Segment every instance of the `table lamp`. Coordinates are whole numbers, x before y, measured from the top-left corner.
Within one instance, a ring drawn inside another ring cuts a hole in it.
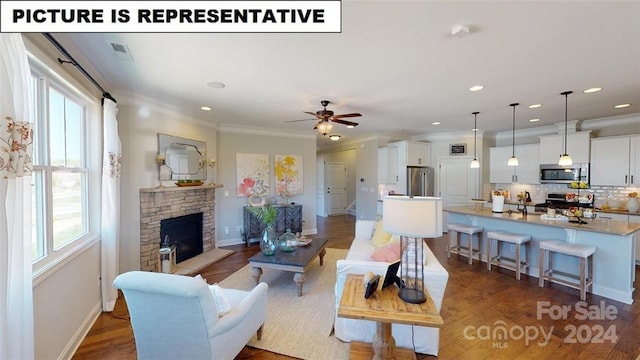
[[[427,299],[424,286],[424,238],[442,237],[443,223],[442,198],[432,197],[385,196],[383,200],[383,227],[386,232],[400,236],[402,252],[400,266],[400,275],[403,285],[399,290],[399,297],[406,302],[416,304],[424,303]],[[411,244],[416,251],[412,260],[408,251]]]

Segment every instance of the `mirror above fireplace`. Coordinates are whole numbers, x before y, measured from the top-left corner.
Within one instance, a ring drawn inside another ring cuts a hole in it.
[[[158,133],[158,155],[156,159],[159,165],[159,180],[206,180],[207,173],[206,170],[206,142]]]

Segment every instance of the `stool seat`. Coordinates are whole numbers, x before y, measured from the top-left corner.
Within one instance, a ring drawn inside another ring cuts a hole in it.
[[[591,255],[595,253],[596,248],[594,246],[590,246],[579,244],[569,243],[562,241],[550,240],[545,241],[541,241],[539,244],[540,249],[544,250],[548,250],[559,253],[575,256],[575,257],[586,258]]]
[[[489,238],[516,244],[521,244],[527,242],[531,240],[531,236],[524,234],[519,234],[503,231],[489,231],[487,234],[487,238]]]
[[[447,226],[449,234],[449,244],[447,253],[447,257],[450,258],[451,253],[455,251],[455,253],[460,254],[462,249],[468,258],[468,262],[471,266],[474,253],[478,255],[480,262],[482,258],[482,236],[485,229],[481,226],[476,226],[460,223],[448,223]],[[466,234],[467,246],[461,245],[462,234]],[[477,239],[478,245],[478,249],[474,249],[474,235]],[[456,245],[451,246],[452,239],[455,232]]]
[[[460,233],[464,233],[470,235],[483,232],[483,227],[463,224],[457,223],[449,223],[447,228],[451,231],[455,231]]]
[[[530,235],[515,233],[497,230],[487,231],[487,251],[488,257],[487,268],[490,272],[492,265],[502,266],[515,271],[516,279],[520,281],[521,275],[521,271],[526,271],[529,265],[527,261],[527,248],[528,244],[531,239]],[[517,245],[515,246],[515,259],[511,259],[503,256],[501,253],[501,241]],[[496,239],[496,256],[492,257],[492,241]],[[524,243],[524,256],[521,256],[521,247]]]
[[[595,246],[571,243],[555,240],[544,240],[539,242],[539,247],[540,251],[539,258],[539,286],[544,288],[544,281],[547,280],[561,283],[568,286],[579,289],[580,293],[580,299],[585,302],[587,290],[591,288],[593,283],[593,258],[596,248]],[[579,258],[579,276],[555,270],[553,266],[553,253]],[[545,255],[548,254],[548,266],[545,270]],[[577,282],[566,280],[567,276],[579,281]],[[562,275],[562,277],[557,276]]]

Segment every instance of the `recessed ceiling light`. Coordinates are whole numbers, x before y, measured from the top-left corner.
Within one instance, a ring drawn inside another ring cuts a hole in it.
[[[483,87],[485,86],[480,85],[476,85],[471,87],[470,86],[469,91],[476,92],[474,91],[479,91],[485,88]]]
[[[347,128],[354,128],[354,126],[352,125],[347,125]]]
[[[206,85],[212,88],[224,88],[227,86],[224,83],[212,81],[213,82],[208,82]]]
[[[602,88],[598,87],[592,87],[594,88],[590,88],[583,91],[583,93],[592,93],[597,92],[602,90]]]
[[[432,125],[439,125],[442,123],[438,122],[432,122]]]
[[[212,108],[207,106],[203,106],[199,109],[206,111],[211,111],[212,109]]]
[[[329,138],[333,141],[337,141],[339,140],[341,136],[336,134],[334,135],[330,135]]]
[[[534,119],[530,119],[529,122],[537,122],[541,120],[538,118],[532,118]]]
[[[622,104],[616,105],[613,107],[617,109],[621,108],[625,108],[631,106],[631,104],[627,103],[626,104]]]
[[[533,104],[528,107],[531,109],[533,109],[542,107],[542,104]]]

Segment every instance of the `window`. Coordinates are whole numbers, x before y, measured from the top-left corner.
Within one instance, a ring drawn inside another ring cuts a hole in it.
[[[34,265],[49,260],[60,258],[72,251],[74,245],[87,240],[92,235],[91,212],[92,199],[89,195],[91,178],[90,155],[93,151],[89,148],[88,131],[92,117],[90,111],[95,108],[87,97],[35,59],[30,57],[32,73],[31,83],[34,131],[32,193],[32,258]]]

